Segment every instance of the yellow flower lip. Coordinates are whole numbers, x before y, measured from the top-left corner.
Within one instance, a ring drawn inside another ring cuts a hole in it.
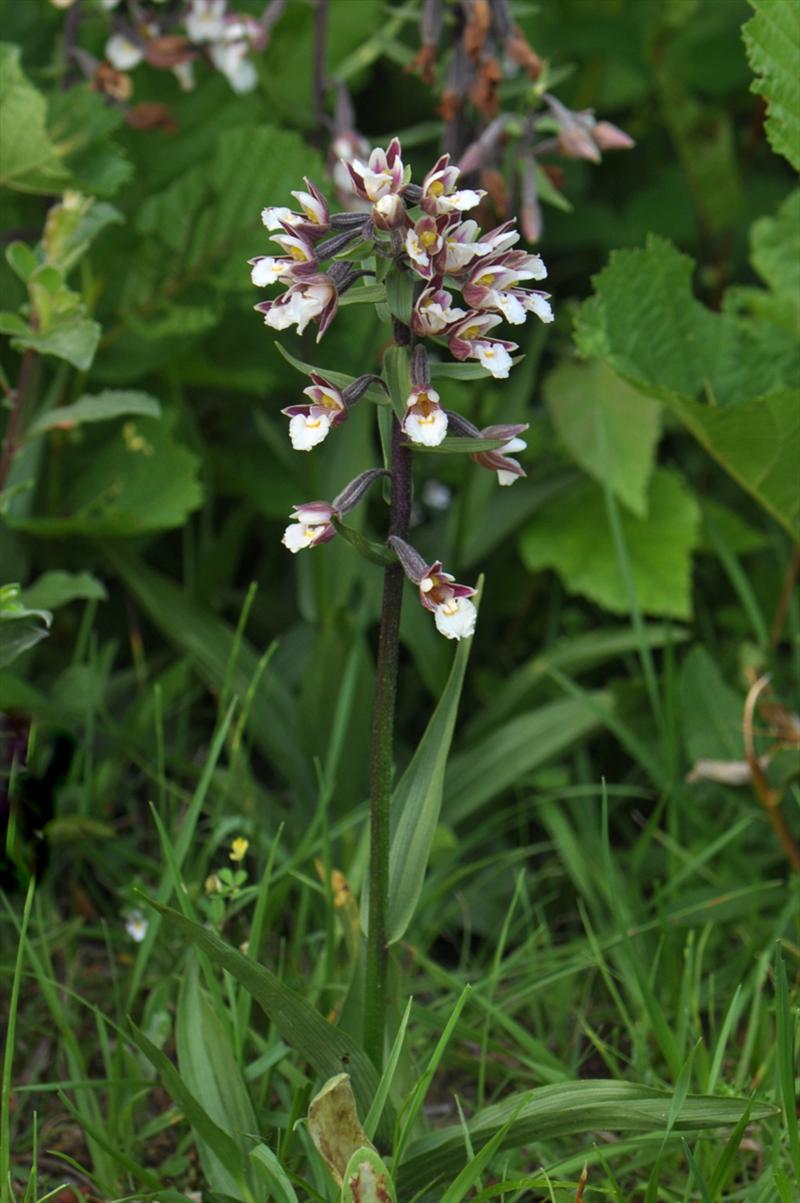
[[[435,180],[430,183],[427,190],[428,194],[437,197],[442,196],[445,190],[444,185],[441,180]]]
[[[228,858],[235,862],[241,862],[244,858],[249,847],[249,841],[243,837],[236,837],[232,842]]]

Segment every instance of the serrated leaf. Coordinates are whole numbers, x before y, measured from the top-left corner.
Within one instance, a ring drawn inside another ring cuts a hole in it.
[[[0,125],[3,131],[3,152],[0,167],[0,185],[24,192],[44,194],[57,194],[70,183],[71,179],[47,130],[47,106],[45,98],[29,81],[20,65],[20,47],[4,43],[0,47]]]
[[[782,203],[775,217],[762,217],[752,225],[750,235],[752,264],[772,292],[785,303],[792,315],[792,328],[800,333],[800,189],[795,189]]]
[[[602,358],[623,378],[670,407],[704,447],[748,491],[793,534],[800,514],[800,499],[796,485],[796,467],[800,445],[800,409],[795,388],[786,387],[796,379],[800,364],[798,341],[791,333],[763,319],[739,319],[729,312],[713,313],[694,299],[691,292],[692,261],[662,239],[651,235],[644,250],[612,252],[608,267],[594,279],[596,295],[580,307],[576,324],[576,340],[584,355]]]
[[[541,510],[522,535],[520,545],[524,561],[533,572],[548,567],[557,570],[569,591],[584,595],[613,613],[628,613],[629,601],[623,571],[619,564],[601,487],[589,482]],[[638,604],[644,613],[685,619],[691,616],[691,555],[698,542],[699,506],[678,475],[664,469],[655,471],[648,490],[646,519],[625,511],[619,515]]]
[[[666,1127],[672,1095],[662,1090],[620,1081],[590,1080],[543,1086],[533,1089],[525,1096],[515,1094],[500,1103],[480,1111],[466,1125],[476,1152],[517,1113],[500,1144],[500,1148],[518,1148],[530,1143],[595,1131],[664,1132]],[[410,1146],[396,1174],[398,1191],[401,1198],[410,1198],[430,1184],[455,1175],[468,1160],[463,1129],[456,1125],[422,1138]],[[673,1124],[676,1131],[697,1131],[707,1128],[734,1126],[749,1104],[748,1100],[727,1097],[687,1096]],[[776,1114],[776,1108],[756,1103],[751,1114],[753,1121],[769,1118]]]
[[[26,433],[27,439],[54,429],[71,429],[82,424],[114,419],[125,416],[133,416],[157,418],[161,415],[161,404],[147,393],[129,390],[106,390],[94,396],[84,396],[71,405],[54,408],[46,412],[34,421]]]
[[[595,361],[587,364],[565,363],[554,370],[544,381],[544,396],[556,431],[573,459],[598,482],[607,481],[623,503],[637,516],[644,517],[647,505],[647,489],[653,468],[656,448],[660,433],[660,404],[622,380],[603,363]]]
[[[172,432],[175,414],[160,419],[144,418],[129,422],[99,443],[90,457],[86,457],[84,448],[65,448],[65,489],[59,514],[8,518],[9,525],[39,535],[49,536],[71,534],[102,536],[129,536],[179,526],[190,512],[202,504],[202,492],[198,479],[199,459],[176,440]]]
[[[122,313],[133,311],[146,320],[169,300],[164,319],[168,324],[171,307],[183,304],[182,293],[202,277],[219,293],[237,291],[259,299],[250,282],[247,260],[267,250],[268,237],[258,219],[264,203],[288,203],[290,192],[305,173],[321,182],[324,177],[321,162],[296,133],[263,125],[221,130],[203,161],[184,171],[168,188],[147,198],[139,210],[136,225],[143,242],[122,288]],[[253,315],[253,338],[259,337],[258,319]]]
[[[756,14],[741,28],[751,68],[757,77],[751,84],[751,90],[765,98],[767,105],[766,133],[772,148],[787,159],[796,170],[800,171],[800,74],[797,67],[800,62],[800,8],[794,0],[749,0]]]

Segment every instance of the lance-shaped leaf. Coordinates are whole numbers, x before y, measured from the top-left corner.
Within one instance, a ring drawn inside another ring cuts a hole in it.
[[[409,352],[406,347],[392,346],[385,351],[383,359],[383,373],[395,413],[401,421],[406,411],[406,402],[412,390]]]
[[[351,527],[335,518],[331,521],[338,534],[355,548],[364,559],[381,567],[385,567],[396,563],[396,557],[386,546],[369,539]]]
[[[81,424],[109,420],[124,416],[161,417],[161,407],[157,400],[144,392],[123,390],[105,390],[94,396],[85,396],[70,405],[56,407],[45,412],[34,421],[25,436],[30,438],[54,429],[70,430]]]
[[[346,1032],[328,1023],[306,1000],[303,995],[284,984],[274,973],[250,960],[211,931],[174,910],[147,899],[181,935],[207,954],[211,961],[231,974],[251,995],[274,1024],[284,1040],[301,1054],[319,1075],[329,1078],[346,1070],[350,1075],[359,1109],[366,1115],[379,1084],[377,1072],[368,1057]],[[393,1120],[386,1107],[378,1133],[379,1141],[389,1143]]]
[[[517,1113],[500,1144],[500,1149],[520,1147],[528,1143],[599,1130],[619,1132],[666,1132],[673,1096],[670,1092],[626,1082],[606,1080],[585,1080],[534,1088],[520,1106],[521,1096],[517,1094],[477,1113],[466,1125],[475,1153]],[[423,1138],[411,1145],[396,1174],[400,1198],[410,1198],[425,1187],[458,1173],[468,1160],[463,1127],[451,1126]],[[728,1097],[687,1096],[672,1124],[673,1132],[699,1131],[710,1128],[734,1127],[749,1104],[748,1100]],[[750,1117],[755,1121],[775,1116],[777,1109],[765,1104],[754,1104]]]
[[[442,804],[446,766],[455,725],[459,701],[472,640],[467,638],[459,642],[447,684],[409,766],[395,789],[392,801],[392,833],[390,851],[390,875],[387,932],[387,939],[390,944],[402,938],[413,916],[422,888]],[[366,906],[362,914],[362,924],[367,928]],[[482,577],[478,584],[478,599],[482,586]]]
[[[320,375],[344,391],[355,383],[358,378],[347,374],[316,366],[301,360],[291,354],[280,342],[276,341],[275,345],[282,356],[295,368],[303,374],[309,376],[313,373]],[[379,405],[388,406],[391,401],[381,383],[375,383],[366,388],[362,395],[367,399]]]

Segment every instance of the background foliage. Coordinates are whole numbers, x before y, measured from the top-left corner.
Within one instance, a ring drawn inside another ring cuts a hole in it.
[[[786,0],[561,0],[518,7],[518,20],[540,54],[564,70],[559,97],[619,123],[637,147],[600,165],[564,160],[546,192],[542,244],[558,321],[531,333],[509,382],[439,380],[441,394],[478,424],[530,421],[527,479],[504,491],[456,454],[423,461],[447,490],[418,489],[415,543],[469,580],[487,576],[449,761],[445,715],[425,746],[442,800],[404,795],[432,848],[428,876],[400,883],[394,1031],[414,995],[393,1093],[410,1091],[426,1067],[440,1069],[426,1104],[429,1129],[471,1113],[516,1091],[607,1076],[634,1094],[595,1104],[621,1140],[597,1137],[598,1118],[575,1121],[579,1100],[544,1103],[542,1122],[504,1114],[480,1139],[512,1119],[523,1136],[465,1187],[488,1199],[492,1180],[519,1181],[501,1197],[574,1199],[582,1164],[590,1166],[585,1198],[790,1200],[799,1163],[794,1095],[800,895],[762,800],[776,802],[796,834],[800,609],[790,587],[798,532],[800,261],[799,9]],[[182,1199],[203,1180],[219,1199],[271,1188],[275,1199],[334,1197],[299,1119],[325,1067],[252,1007],[240,975],[259,962],[349,1036],[365,846],[369,724],[380,575],[341,541],[291,563],[278,538],[294,501],[325,496],[377,460],[367,402],[319,455],[292,454],[279,413],[303,385],[255,314],[246,261],[266,246],[259,209],[286,202],[304,173],[330,191],[311,100],[313,9],[291,0],[260,59],[258,90],[238,96],[210,70],[185,94],[168,73],[137,70],[135,100],[168,104],[175,128],[134,129],[87,84],[65,87],[64,14],[41,0],[4,0],[1,53],[3,374],[9,390],[25,386],[21,439],[1,496],[0,559],[0,592],[0,702],[8,791],[1,968],[10,987],[28,878],[41,879],[26,925],[12,1097],[12,1181],[27,1200],[68,1179],[81,1197]],[[375,146],[399,133],[417,174],[432,160],[441,130],[434,92],[406,69],[417,49],[416,6],[335,0],[329,25],[328,70],[352,90],[358,127]],[[403,612],[398,777],[409,763],[442,692],[459,697],[451,650],[412,605]],[[319,347],[290,338],[293,354],[350,376],[379,369],[383,335],[369,305],[344,308]],[[153,913],[141,945],[124,930],[139,889],[245,946],[242,967],[214,977],[215,946],[185,962],[187,937]],[[685,1140],[675,1120],[686,1093],[756,1095],[763,1123]],[[429,1135],[410,1126],[401,1199],[427,1187],[425,1165],[464,1163],[463,1135]],[[769,757],[756,790],[745,762],[745,694],[764,671],[772,682],[754,721],[755,754]],[[666,1087],[679,1102],[654,1136],[642,1120],[648,1090]],[[94,7],[82,28],[83,43],[100,55],[108,22]],[[701,766],[707,760],[740,764],[736,785]],[[230,866],[230,840],[248,838],[247,860]]]

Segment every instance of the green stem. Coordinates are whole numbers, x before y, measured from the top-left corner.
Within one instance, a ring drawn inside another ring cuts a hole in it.
[[[388,905],[390,812],[394,743],[394,731],[399,651],[399,632],[404,579],[402,568],[398,564],[385,567],[383,596],[376,671],[376,685],[372,732],[370,804],[369,922],[366,960],[364,1048],[377,1068],[382,1069],[387,987],[387,913]],[[392,423],[391,485],[389,533],[407,538],[411,509],[411,458],[395,416]],[[399,332],[396,328],[395,339],[400,342]]]

